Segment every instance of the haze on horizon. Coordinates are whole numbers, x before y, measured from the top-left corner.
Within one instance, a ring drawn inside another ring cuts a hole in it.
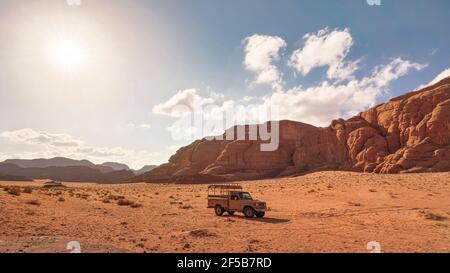
[[[325,127],[335,118],[348,117],[390,98],[426,85],[450,75],[450,38],[448,32],[450,3],[446,0],[426,1],[382,1],[382,6],[369,6],[366,0],[350,1],[227,1],[156,1],[82,0],[80,5],[69,5],[66,0],[27,1],[23,0],[0,0],[0,113],[3,118],[0,124],[0,161],[9,158],[47,158],[60,156],[97,162],[122,162],[137,170],[143,166],[163,163],[180,147],[199,137],[222,132],[220,127],[206,132],[189,124],[191,109],[200,109],[203,119],[220,122],[223,112],[234,112],[239,123],[265,121],[261,114],[272,107],[278,107],[280,111],[273,119],[290,119]],[[238,110],[244,108],[251,110],[243,117]]]

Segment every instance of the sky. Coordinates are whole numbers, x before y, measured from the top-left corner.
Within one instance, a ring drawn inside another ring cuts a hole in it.
[[[126,163],[134,168],[166,162],[178,148],[202,137],[221,134],[223,130],[235,124],[260,123],[269,120],[291,119],[319,126],[328,126],[335,118],[347,118],[398,95],[415,90],[450,75],[450,38],[448,34],[450,2],[446,0],[381,0],[379,5],[369,5],[367,0],[332,1],[204,0],[126,0],[0,0],[0,156],[0,160],[11,158],[49,158],[57,156],[91,160],[96,163],[111,161]]]

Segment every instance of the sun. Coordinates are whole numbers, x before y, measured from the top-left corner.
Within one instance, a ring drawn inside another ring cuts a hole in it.
[[[53,40],[50,44],[50,58],[53,65],[58,69],[67,72],[71,73],[81,69],[86,63],[87,59],[86,48],[84,44],[79,40],[72,38],[66,38],[60,37]]]

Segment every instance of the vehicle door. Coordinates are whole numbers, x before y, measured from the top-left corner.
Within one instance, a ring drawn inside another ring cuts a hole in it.
[[[229,199],[229,206],[228,210],[233,211],[240,211],[241,203],[241,201],[237,192],[230,192]]]

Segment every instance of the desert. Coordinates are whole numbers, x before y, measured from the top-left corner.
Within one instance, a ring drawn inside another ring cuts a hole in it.
[[[271,256],[288,257],[298,267],[297,255],[270,255],[274,253],[450,253],[450,38],[448,34],[450,1],[384,1],[380,0],[326,1],[287,0],[283,1],[216,1],[208,0],[186,1],[117,1],[50,0],[34,1],[0,0],[0,256],[4,253],[154,253],[136,256],[153,258],[155,264],[171,265],[159,256],[178,257],[183,268],[214,268],[215,263],[206,257],[222,252],[228,269],[254,269],[234,262],[237,256],[271,262]],[[275,261],[271,270],[284,263]]]
[[[0,252],[41,252],[60,253],[71,252],[66,249],[68,242],[79,241],[82,252],[93,253],[137,252],[158,253],[222,252],[227,253],[244,252],[248,253],[355,252],[363,253],[372,251],[367,248],[369,242],[379,242],[381,252],[450,252],[450,173],[402,174],[376,174],[330,171],[312,173],[296,177],[244,182],[240,184],[256,199],[265,200],[272,209],[263,219],[247,219],[241,214],[219,217],[215,216],[213,210],[206,208],[207,185],[151,184],[138,183],[133,184],[106,185],[78,183],[64,183],[64,188],[42,188],[45,181],[29,182],[0,182]],[[19,196],[7,191],[12,189],[19,189]]]

